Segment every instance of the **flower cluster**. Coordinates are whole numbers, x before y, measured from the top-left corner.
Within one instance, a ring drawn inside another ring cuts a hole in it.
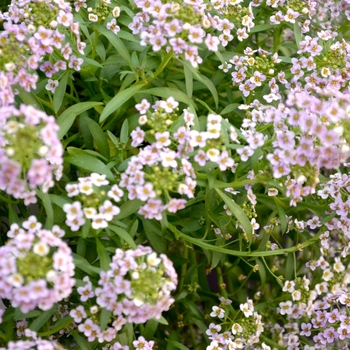
[[[171,198],[172,192],[194,199],[194,192],[197,184],[196,177],[196,169],[211,168],[218,168],[222,171],[230,170],[234,171],[235,163],[228,150],[223,146],[225,134],[227,139],[227,128],[231,131],[230,138],[236,140],[237,136],[234,128],[219,115],[209,114],[207,118],[206,130],[200,131],[193,128],[195,116],[189,109],[184,109],[181,119],[177,112],[178,102],[170,97],[165,101],[158,101],[153,107],[153,112],[148,101],[144,100],[136,106],[141,115],[139,119],[139,124],[147,126],[151,129],[145,131],[138,126],[131,134],[132,146],[137,147],[146,142],[151,143],[140,149],[139,154],[131,158],[125,171],[121,176],[120,186],[127,189],[129,199],[139,199],[148,203],[140,208],[139,213],[149,219],[155,218],[160,221],[164,210],[173,213],[184,208],[186,200],[179,198]]]
[[[8,105],[14,102],[14,94],[13,85],[18,84],[28,91],[35,89],[38,76],[35,71],[39,69],[49,79],[45,89],[54,92],[59,84],[58,80],[51,80],[55,76],[59,76],[61,71],[66,71],[68,67],[78,71],[84,59],[76,57],[76,52],[83,54],[86,44],[80,39],[79,23],[74,21],[70,2],[48,0],[42,1],[36,0],[31,2],[13,0],[8,11],[3,16],[5,30],[0,34],[1,40],[0,46],[1,52],[0,64],[1,82],[1,101],[3,105]],[[73,42],[75,46],[71,47]]]
[[[254,25],[253,21],[254,17],[250,8],[243,7],[239,4],[242,1],[236,1],[232,5],[226,1],[213,1],[207,3],[203,0],[182,2],[178,1],[168,2],[163,2],[156,0],[139,0],[134,2],[141,11],[135,15],[129,27],[134,35],[140,34],[141,40],[141,45],[151,45],[154,52],[161,50],[164,46],[168,51],[173,50],[176,55],[184,55],[185,59],[191,63],[193,67],[197,67],[203,61],[199,54],[199,47],[203,42],[209,51],[217,52],[220,44],[225,48],[234,37],[232,34],[235,30],[238,40],[242,41],[247,38],[250,30]],[[218,35],[212,35],[212,31],[216,31]]]
[[[72,277],[74,274],[74,265],[71,250],[67,244],[60,238],[65,234],[58,226],[54,226],[51,230],[43,229],[41,224],[37,221],[35,216],[30,216],[29,219],[23,222],[22,227],[16,224],[12,224],[8,236],[11,238],[4,246],[0,247],[0,296],[1,298],[10,300],[13,307],[19,307],[22,312],[26,313],[38,307],[43,310],[47,310],[51,308],[59,301],[67,297],[71,294],[75,281]]]
[[[88,15],[88,19],[92,22],[102,22],[106,21],[110,19],[110,21],[106,23],[106,28],[110,30],[116,35],[120,30],[120,28],[117,24],[116,18],[120,16],[121,9],[117,6],[112,9],[109,7],[110,1],[106,0],[103,0],[98,6],[94,8],[90,7],[87,8]],[[77,12],[82,8],[86,8],[87,6],[85,0],[80,0],[75,3],[75,8]]]
[[[210,316],[219,318],[223,323],[210,323],[209,327],[206,333],[211,341],[210,345],[205,349],[210,350],[220,349],[225,350],[246,348],[254,344],[259,343],[259,338],[264,329],[261,315],[254,311],[253,301],[248,298],[246,303],[240,304],[240,311],[234,312],[231,306],[232,302],[231,300],[220,297],[221,302],[219,306],[213,306]]]
[[[120,213],[120,209],[111,201],[119,202],[123,196],[123,192],[116,184],[107,188],[109,181],[107,180],[105,175],[101,175],[93,172],[90,176],[78,178],[78,183],[70,183],[66,185],[66,190],[69,197],[78,197],[79,200],[69,203],[64,204],[63,209],[66,214],[66,223],[72,231],[78,231],[85,223],[87,218],[91,223],[91,227],[95,230],[108,227],[108,222],[113,220],[114,217]]]
[[[177,286],[177,275],[170,260],[163,253],[159,256],[148,247],[139,246],[134,250],[124,251],[118,248],[110,264],[110,270],[100,272],[99,287],[95,287],[88,277],[84,277],[85,285],[77,288],[82,303],[88,302],[93,306],[88,310],[82,305],[72,310],[70,314],[78,325],[78,330],[83,333],[91,342],[96,339],[100,342],[111,342],[126,323],[143,323],[152,318],[160,318],[163,311],[167,311],[174,301],[170,294]],[[104,309],[111,312],[109,326],[103,330],[99,329],[100,316]]]
[[[53,116],[49,116],[44,112],[38,110],[31,106],[21,105],[19,109],[12,106],[4,107],[0,108],[0,190],[4,191],[16,198],[24,199],[24,203],[28,205],[36,202],[35,189],[42,185],[42,191],[47,192],[54,184],[54,179],[59,180],[61,176],[63,157],[63,149],[57,134],[58,127]]]
[[[37,336],[37,334],[29,329],[26,329],[24,333],[27,338],[31,338],[32,339],[25,340],[11,341],[7,344],[7,348],[1,347],[0,346],[0,350],[21,350],[25,349],[48,350],[64,350],[64,348],[59,344],[55,341],[49,340],[45,340],[40,337]]]
[[[305,275],[292,281],[288,281],[284,282],[283,291],[290,296],[287,301],[280,302],[278,309],[279,314],[288,319],[289,324],[283,328],[290,330],[286,333],[277,325],[271,328],[278,343],[292,349],[298,349],[304,342],[308,343],[311,339],[315,349],[325,349],[331,347],[341,347],[345,345],[350,337],[349,321],[350,317],[346,306],[350,305],[348,290],[350,279],[349,267],[344,266],[339,257],[332,259],[333,263],[326,261],[322,255],[318,260],[309,262],[307,265],[312,272],[309,279]],[[303,349],[308,349],[307,344]],[[320,276],[317,270],[321,271]]]

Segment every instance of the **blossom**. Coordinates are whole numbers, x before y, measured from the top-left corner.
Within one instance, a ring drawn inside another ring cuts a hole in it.
[[[0,107],[0,113],[3,116],[0,121],[0,126],[3,131],[0,135],[0,152],[2,160],[0,166],[0,189],[17,198],[25,199],[26,205],[35,202],[35,196],[31,190],[42,186],[43,191],[46,192],[54,185],[54,179],[58,180],[60,177],[59,171],[62,166],[63,160],[62,156],[63,152],[63,148],[58,137],[58,127],[53,117],[48,115],[44,112],[38,110],[31,106],[21,105],[19,109],[12,107]]]
[[[4,246],[0,247],[0,260],[7,260],[9,264],[0,266],[0,277],[3,283],[6,288],[0,289],[0,296],[1,298],[10,300],[13,307],[19,307],[24,314],[37,307],[43,310],[48,310],[56,303],[69,296],[72,291],[75,282],[72,277],[74,274],[74,264],[70,249],[66,243],[54,235],[52,231],[46,229],[42,229],[41,225],[37,225],[30,231],[24,228],[24,232],[18,234],[8,241]]]

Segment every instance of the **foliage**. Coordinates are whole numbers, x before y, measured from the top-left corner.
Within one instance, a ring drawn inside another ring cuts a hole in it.
[[[0,295],[0,349],[208,349],[347,349],[350,337],[350,252],[350,181],[349,168],[350,117],[350,1],[240,0],[187,0],[183,1],[139,0],[14,0],[0,14],[2,24],[0,34]]]

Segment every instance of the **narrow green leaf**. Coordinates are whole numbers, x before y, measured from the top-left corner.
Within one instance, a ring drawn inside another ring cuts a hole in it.
[[[121,142],[126,144],[128,142],[129,138],[129,126],[128,119],[125,119],[125,120],[122,125],[120,133],[120,140]]]
[[[292,254],[288,254],[286,261],[286,267],[285,276],[284,276],[286,280],[290,280],[293,279],[293,276],[295,272],[294,269],[294,254],[290,253]]]
[[[75,266],[77,267],[91,276],[95,276],[95,275],[100,273],[100,269],[91,265],[86,259],[74,253],[73,252],[73,257]]]
[[[53,225],[53,219],[54,215],[51,201],[50,197],[48,193],[45,193],[39,190],[36,191],[37,196],[41,199],[43,205],[46,213],[46,225],[45,225],[47,228],[51,228]]]
[[[129,66],[131,68],[132,68],[132,64],[130,55],[128,50],[123,42],[119,37],[102,25],[94,24],[94,27],[96,27],[100,33],[106,37],[110,43],[114,46],[118,53],[122,56]]]
[[[127,231],[122,228],[121,227],[109,224],[109,229],[113,231],[115,233],[128,244],[131,248],[135,249],[136,247],[136,245],[134,241]]]
[[[183,65],[189,69],[195,78],[197,80],[207,87],[208,89],[211,93],[214,99],[215,105],[217,109],[218,107],[218,94],[215,86],[211,80],[207,77],[206,76],[199,73],[197,69],[194,68],[191,64],[186,61],[182,61]]]
[[[108,324],[111,320],[111,311],[104,308],[103,307],[100,316],[100,328],[101,332],[105,330],[106,329]]]
[[[161,231],[159,228],[159,224],[158,226],[153,222],[149,220],[142,220],[146,236],[154,250],[159,253],[165,253],[166,249],[166,244],[164,239],[162,236]]]
[[[177,229],[176,227],[169,223],[168,226],[169,228],[174,234],[177,239],[181,238],[186,241],[203,248],[212,251],[217,251],[226,254],[234,256],[249,257],[261,257],[268,256],[283,255],[287,253],[294,252],[307,247],[313,244],[318,241],[322,231],[320,230],[315,236],[308,240],[302,243],[292,247],[281,249],[262,251],[258,250],[251,252],[247,252],[228,249],[213,245],[200,239],[195,238],[187,235]]]
[[[71,316],[66,316],[63,318],[58,320],[52,327],[49,332],[41,332],[37,333],[38,336],[43,337],[47,337],[53,334],[57,333],[61,330],[67,327],[72,324],[74,320],[73,319]]]
[[[187,65],[185,65],[184,68],[185,79],[186,87],[186,92],[189,98],[192,98],[193,88],[193,75],[191,71]]]
[[[259,259],[256,260],[256,261],[259,267],[258,271],[260,276],[261,282],[261,288],[263,288],[265,286],[266,282],[266,270],[263,262]]]
[[[51,194],[49,194],[50,199],[52,203],[60,207],[61,208],[63,208],[63,205],[67,203],[72,203],[72,200],[67,198],[62,197],[57,195]]]
[[[172,50],[170,50],[164,57],[161,63],[155,72],[152,78],[153,79],[159,75],[164,69],[173,56],[174,54]]]
[[[111,261],[111,260],[108,253],[106,249],[98,237],[96,237],[96,243],[98,256],[100,260],[100,265],[101,269],[106,271],[107,270],[109,269],[109,265]]]
[[[99,105],[100,105],[104,104],[101,102],[81,102],[70,107],[61,114],[55,122],[59,125],[60,129],[58,133],[60,139],[62,139],[64,135],[65,135],[72,125],[74,123],[76,116],[82,113],[87,110]]]
[[[257,25],[250,29],[250,33],[255,33],[268,30],[272,28],[274,28],[274,26],[269,24],[259,24],[261,25]]]
[[[105,174],[108,180],[113,181],[114,181],[114,176],[110,169],[100,160],[94,157],[87,154],[74,154],[67,156],[63,159],[67,162],[76,166],[81,169],[85,170],[89,172],[96,172],[100,174]]]
[[[189,348],[176,341],[170,340],[168,340],[168,344],[172,345],[181,350],[189,350]]]
[[[169,324],[166,319],[162,316],[161,317],[161,318],[157,320],[158,322],[159,323],[165,325],[169,325]]]
[[[117,220],[121,220],[122,219],[129,216],[134,213],[140,208],[143,203],[142,201],[138,200],[133,200],[129,201],[128,199],[120,208],[121,212],[116,217]]]
[[[40,110],[44,110],[43,107],[37,98],[32,92],[28,92],[23,89],[23,88],[19,86],[15,86],[18,91],[18,95],[22,102],[27,105],[31,105],[36,108]]]
[[[36,332],[48,321],[57,310],[57,305],[55,305],[49,310],[45,311],[38,317],[33,321],[29,327],[32,330]]]
[[[247,235],[248,240],[251,244],[252,240],[252,227],[250,221],[240,206],[237,204],[229,197],[223,192],[217,188],[215,188],[215,189],[219,195],[221,197],[238,221],[242,226],[244,230]]]
[[[42,311],[36,310],[29,311],[28,313],[22,313],[20,309],[16,308],[14,314],[14,319],[17,320],[27,318],[27,319],[34,318],[35,318],[41,315],[42,313]]]
[[[121,91],[109,101],[101,113],[99,122],[101,122],[105,120],[109,115],[116,111],[120,107],[128,100],[136,94],[145,84],[141,83],[141,84],[138,83],[122,91]]]
[[[152,320],[147,321],[146,325],[142,333],[142,336],[146,339],[152,339],[157,329],[159,323],[158,320],[154,319],[150,319]]]
[[[62,77],[59,82],[59,84],[55,91],[53,95],[53,105],[55,113],[57,113],[61,106],[64,98],[67,86],[69,76],[70,72],[68,71],[66,71],[62,76]]]
[[[80,349],[88,350],[92,350],[93,349],[91,345],[93,344],[89,342],[88,341],[88,340],[78,333],[73,330],[70,330],[70,332]]]
[[[85,119],[84,120],[90,131],[96,144],[98,149],[103,156],[107,159],[111,158],[110,157],[110,150],[106,135],[103,131],[101,127],[93,120],[90,118],[85,116],[81,116],[81,119]]]
[[[220,114],[222,115],[230,113],[237,109],[237,107],[241,104],[236,103],[232,103],[234,104],[231,104],[227,106],[222,110]]]
[[[301,29],[298,24],[298,22],[295,22],[293,26],[295,41],[297,45],[297,48],[300,49],[300,41],[302,40],[302,36]]]
[[[281,233],[284,234],[287,230],[287,226],[288,226],[286,218],[286,214],[282,207],[278,202],[276,198],[274,198],[274,201],[276,206],[280,221],[281,227]]]
[[[142,91],[143,94],[148,94],[157,96],[161,97],[165,99],[172,96],[176,101],[182,102],[195,108],[197,108],[196,105],[193,100],[186,95],[186,94],[179,90],[174,88],[162,87],[155,87],[157,88],[153,88],[147,89]]]
[[[100,68],[103,68],[103,65],[96,61],[92,59],[85,56],[84,57],[84,63],[88,63],[86,64],[93,66]]]

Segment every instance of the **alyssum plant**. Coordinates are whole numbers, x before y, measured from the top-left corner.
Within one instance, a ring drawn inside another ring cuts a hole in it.
[[[134,0],[14,0],[0,15],[0,299],[0,349],[129,349],[192,350],[273,349],[347,349],[350,337],[350,229],[350,176],[348,171],[350,151],[350,1],[242,0]]]

